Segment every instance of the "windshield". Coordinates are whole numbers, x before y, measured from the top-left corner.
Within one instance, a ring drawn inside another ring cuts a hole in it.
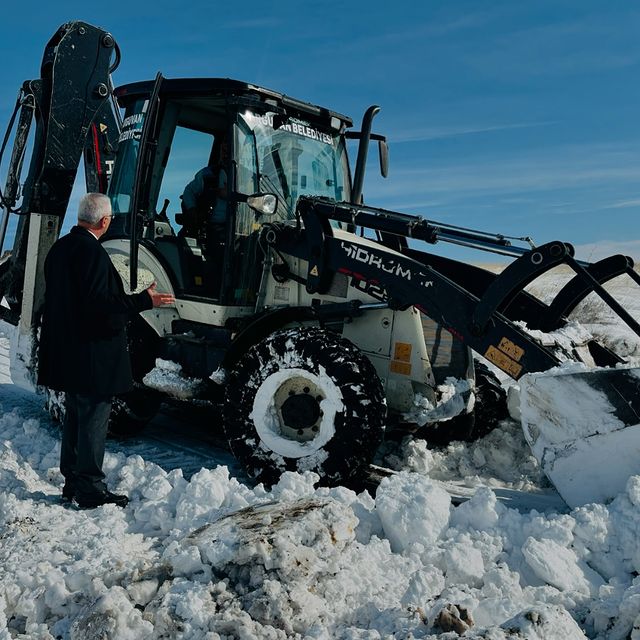
[[[239,191],[250,194],[257,192],[278,194],[279,204],[277,215],[280,219],[293,219],[298,197],[302,195],[324,196],[337,201],[349,200],[349,174],[345,148],[338,133],[325,131],[303,121],[291,118],[284,118],[273,113],[258,114],[247,111],[240,115],[236,135]]]
[[[129,211],[131,198],[136,171],[136,164],[144,118],[148,103],[145,98],[131,103],[126,109],[120,135],[118,141],[118,148],[114,171],[109,187],[108,194],[111,198],[114,215],[125,214]]]

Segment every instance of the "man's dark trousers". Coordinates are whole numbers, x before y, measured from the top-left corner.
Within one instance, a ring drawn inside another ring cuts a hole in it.
[[[108,491],[104,481],[105,476],[102,470],[104,455],[104,445],[112,402],[112,396],[79,394],[66,392],[65,413],[61,450],[60,468],[67,484],[74,488],[77,499],[90,498]]]

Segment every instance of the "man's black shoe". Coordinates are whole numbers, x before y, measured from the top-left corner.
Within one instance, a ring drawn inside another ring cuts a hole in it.
[[[71,485],[69,483],[65,483],[62,490],[62,498],[63,502],[70,502],[74,500],[75,494],[75,488]]]
[[[86,498],[77,497],[76,502],[81,509],[92,509],[107,504],[114,504],[120,507],[126,507],[129,501],[128,497],[124,495],[118,495],[107,491],[107,492]]]

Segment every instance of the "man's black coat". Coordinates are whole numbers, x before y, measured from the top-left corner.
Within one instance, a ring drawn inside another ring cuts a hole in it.
[[[132,388],[132,376],[126,336],[126,323],[133,314],[152,308],[151,298],[146,291],[131,295],[125,294],[122,282],[107,253],[95,237],[86,229],[76,226],[52,246],[45,261],[45,301],[39,351],[38,384],[57,390],[82,394],[116,395]]]

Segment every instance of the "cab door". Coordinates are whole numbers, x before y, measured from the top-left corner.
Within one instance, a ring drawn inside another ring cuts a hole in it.
[[[150,219],[149,205],[150,172],[154,161],[157,118],[160,106],[160,93],[164,79],[161,73],[158,72],[146,110],[140,138],[140,147],[137,162],[132,194],[129,225],[130,237],[130,290],[135,290],[138,285],[138,249],[144,222]]]
[[[240,197],[235,198],[229,241],[233,244],[225,280],[228,303],[241,306],[254,305],[257,300],[263,268],[264,256],[258,244],[258,237],[262,222],[256,212]],[[242,117],[238,117],[233,130],[233,170],[230,185],[234,192],[241,196],[259,193],[259,168],[255,135]]]

